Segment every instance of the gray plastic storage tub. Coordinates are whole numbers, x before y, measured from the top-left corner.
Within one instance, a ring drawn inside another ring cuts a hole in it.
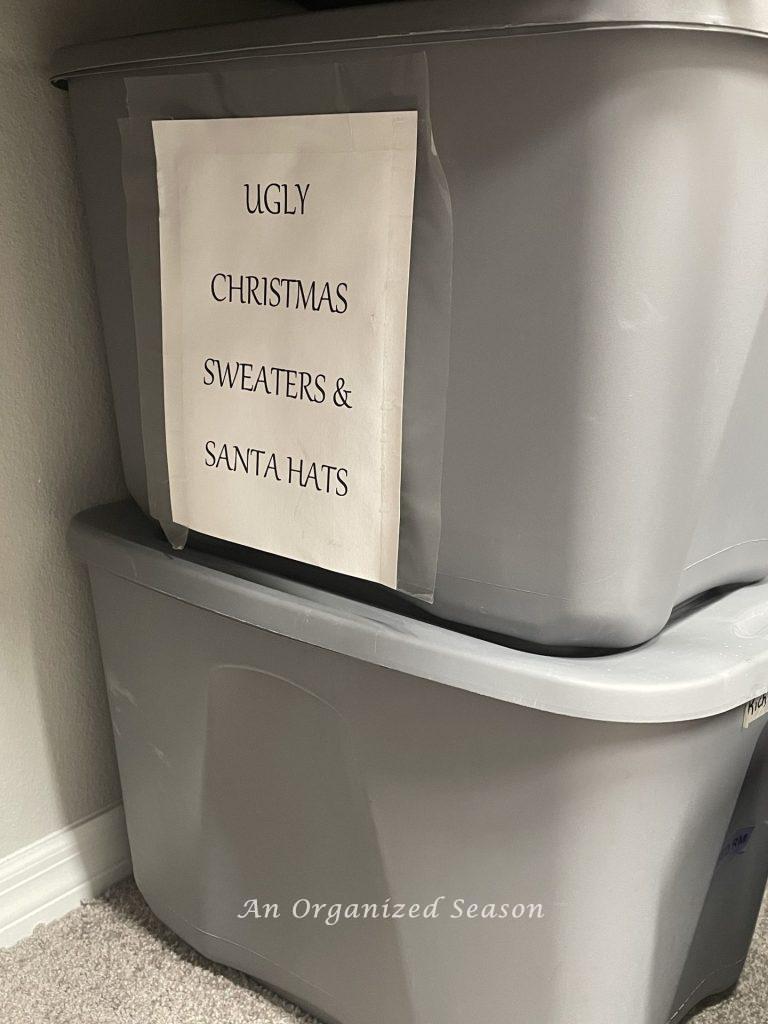
[[[768,736],[759,717],[745,729],[745,703],[765,691],[768,674],[768,584],[742,589],[680,617],[654,641],[634,651],[581,659],[534,655],[489,643],[194,552],[171,554],[157,530],[133,507],[124,503],[80,515],[71,532],[71,545],[89,567],[110,698],[135,875],[153,911],[203,954],[248,972],[330,1021],[352,1024],[454,1024],[501,1020],[526,1024],[657,1024],[680,1022],[694,1004],[736,983],[747,953],[768,870]],[[496,907],[496,917],[470,916],[471,904]],[[393,916],[399,904],[421,905],[414,917]],[[351,916],[369,903],[380,916]],[[316,919],[307,904],[327,904]],[[334,923],[335,903],[349,916]]]
[[[177,32],[68,49],[55,58],[55,81],[69,88],[127,481],[136,501],[148,511],[147,458],[156,456],[157,414],[140,395],[134,314],[146,315],[147,289],[131,292],[119,122],[128,115],[127,88],[140,81],[145,112],[159,83],[175,77],[175,92],[164,86],[161,116],[205,117],[222,105],[238,114],[307,113],[349,109],[348,97],[326,97],[324,72],[362,61],[377,84],[397,57],[423,55],[429,89],[422,96],[450,193],[454,280],[445,281],[452,317],[449,379],[445,358],[434,365],[434,391],[447,390],[442,481],[442,530],[432,611],[441,617],[543,644],[618,647],[640,643],[661,629],[674,605],[719,584],[757,580],[768,572],[768,406],[764,394],[768,368],[768,16],[764,4],[721,0],[485,0],[475,3],[434,0],[271,19],[250,24]],[[409,409],[406,394],[404,477],[439,469],[444,416],[438,399]],[[410,310],[405,379],[425,356],[420,330],[446,313],[421,296],[419,311]],[[357,82],[360,110],[405,103],[394,86],[381,95]],[[413,465],[408,438],[432,438],[436,456]]]

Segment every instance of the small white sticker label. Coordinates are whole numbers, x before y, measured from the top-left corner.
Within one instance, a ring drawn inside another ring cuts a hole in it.
[[[768,714],[768,692],[754,698],[747,703],[744,710],[743,728],[747,728],[755,721]]]

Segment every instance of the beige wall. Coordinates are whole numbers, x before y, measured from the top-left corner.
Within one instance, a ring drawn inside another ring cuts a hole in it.
[[[243,0],[133,0],[3,0],[0,21],[0,857],[120,799],[97,644],[85,576],[65,551],[65,530],[72,513],[90,505],[119,497],[124,493],[75,172],[66,93],[52,88],[47,81],[49,55],[60,45],[177,26],[254,16],[281,5]]]

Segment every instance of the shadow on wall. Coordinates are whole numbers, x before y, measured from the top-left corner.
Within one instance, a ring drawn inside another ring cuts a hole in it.
[[[0,239],[0,339],[4,361],[0,377],[0,560],[3,582],[0,595],[0,744],[4,754],[0,775],[0,857],[116,802],[119,792],[92,609],[85,574],[66,552],[65,535],[70,517],[83,507],[121,497],[125,493],[93,286],[83,214],[77,190],[75,160],[66,95],[48,83],[50,56],[58,46],[135,33],[295,11],[294,3],[223,0],[214,4],[198,0],[140,0],[116,5],[97,0],[11,0],[4,8],[0,55],[0,143],[4,157],[0,172],[0,205],[4,211]]]

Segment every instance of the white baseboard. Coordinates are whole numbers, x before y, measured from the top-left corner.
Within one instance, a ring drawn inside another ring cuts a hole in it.
[[[79,905],[81,900],[99,895],[112,884],[131,873],[131,863],[122,805],[118,806],[54,833],[0,860],[0,948],[9,946],[30,934],[37,924],[56,920]]]

